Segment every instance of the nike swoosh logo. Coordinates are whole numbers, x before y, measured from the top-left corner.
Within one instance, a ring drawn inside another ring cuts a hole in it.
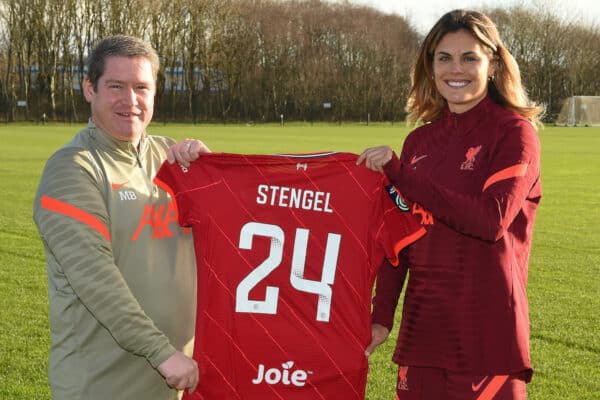
[[[414,155],[410,161],[411,166],[412,165],[423,159],[427,157],[429,155],[422,155],[418,157]]]
[[[487,376],[486,376],[476,385],[472,383],[472,391],[475,392],[479,391],[480,389],[487,379]]]
[[[125,181],[125,182],[118,184],[111,184],[111,188],[114,190],[118,190],[128,183],[128,181]]]

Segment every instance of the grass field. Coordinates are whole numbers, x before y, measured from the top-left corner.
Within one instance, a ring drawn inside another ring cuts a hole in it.
[[[533,381],[528,387],[529,400],[600,399],[600,128],[569,128],[547,127],[540,132],[542,148],[543,199],[539,210],[530,265],[529,292],[532,330],[532,359],[536,370]],[[82,125],[14,125],[0,125],[0,399],[48,399],[47,364],[49,333],[47,306],[47,287],[43,250],[31,218],[33,198],[45,160],[80,129]],[[338,150],[359,152],[366,147],[384,143],[399,149],[408,130],[404,125],[285,125],[246,126],[240,125],[181,125],[152,125],[149,132],[178,138],[193,137],[201,138],[215,151],[257,153]],[[372,356],[367,400],[390,400],[394,398],[395,369],[390,360],[394,338]]]

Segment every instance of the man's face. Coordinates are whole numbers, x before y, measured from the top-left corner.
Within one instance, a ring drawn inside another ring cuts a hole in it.
[[[130,57],[112,56],[106,58],[104,72],[97,82],[97,91],[94,91],[93,86],[88,80],[84,80],[84,94],[87,101],[91,104],[92,118],[96,126],[100,128],[113,138],[124,141],[129,141],[137,145],[142,134],[152,119],[156,87],[151,64],[148,59],[141,57]]]

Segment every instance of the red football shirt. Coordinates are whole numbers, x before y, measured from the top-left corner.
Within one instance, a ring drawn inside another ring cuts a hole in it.
[[[331,153],[316,155],[246,155],[214,153],[203,155],[188,167],[164,163],[155,181],[171,193],[176,202],[180,224],[192,227],[198,268],[198,297],[194,357],[200,368],[200,382],[196,391],[187,399],[289,399],[364,399],[368,363],[363,351],[370,340],[370,302],[374,278],[384,256],[395,263],[400,249],[423,235],[425,231],[413,216],[407,212],[399,198],[394,203],[385,187],[386,177],[355,164],[357,156],[349,153]]]

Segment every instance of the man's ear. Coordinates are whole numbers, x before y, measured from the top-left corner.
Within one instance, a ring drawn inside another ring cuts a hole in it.
[[[88,102],[91,102],[95,93],[95,91],[92,82],[88,79],[87,75],[83,80],[82,85],[83,83],[83,92],[85,97]]]

